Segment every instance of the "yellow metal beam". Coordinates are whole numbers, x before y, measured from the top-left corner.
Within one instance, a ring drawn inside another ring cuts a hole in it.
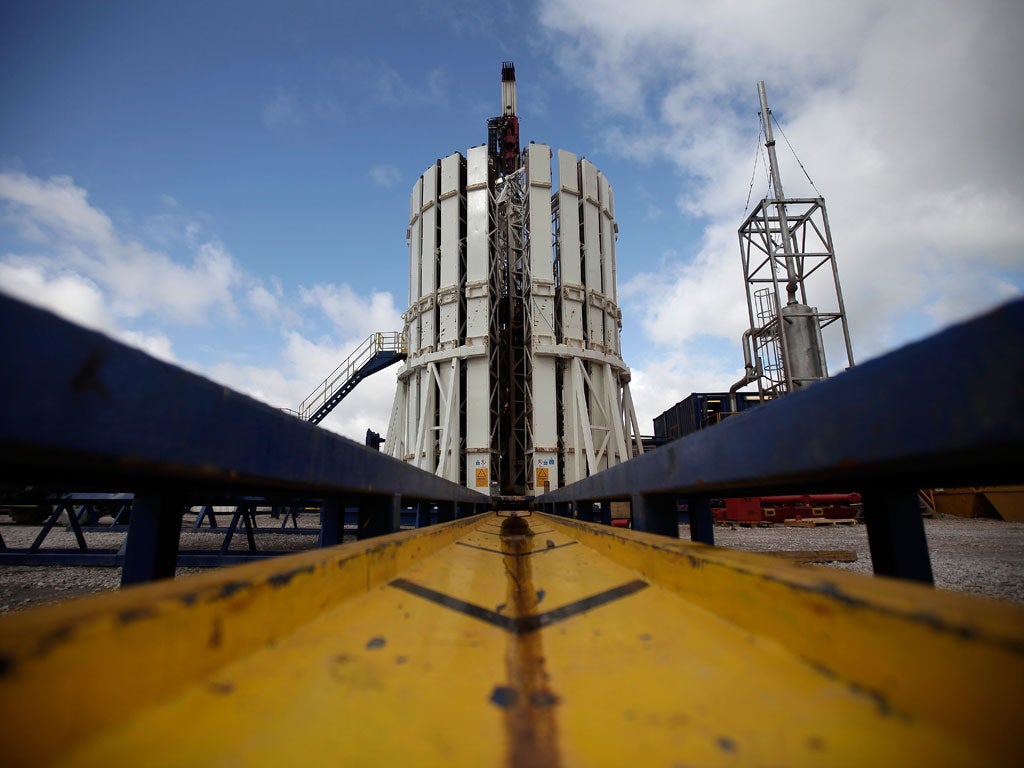
[[[14,765],[282,765],[767,765],[1006,765],[1024,762],[1024,745],[1013,722],[1024,701],[1024,610],[899,583],[534,514],[484,516],[416,532],[241,567],[27,612],[0,621],[0,717],[5,729],[4,762]]]

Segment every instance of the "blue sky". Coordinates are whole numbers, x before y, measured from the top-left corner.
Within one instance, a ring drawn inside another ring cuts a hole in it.
[[[1024,150],[1024,108],[1018,98],[1024,13],[1016,2],[867,1],[845,4],[658,1],[382,2],[362,5],[322,2],[13,2],[0,10],[0,287],[278,406],[294,407],[370,331],[400,327],[406,296],[408,193],[419,174],[438,157],[484,142],[486,118],[497,112],[501,60],[516,62],[523,137],[588,156],[610,179],[616,194],[623,355],[632,369],[641,425],[690,392],[725,389],[743,372],[739,343],[746,313],[736,238],[754,166],[758,130],[756,81],[766,79],[774,112],[828,205],[858,361],[1012,298],[1024,288]],[[367,426],[385,431],[393,388],[392,371],[362,385],[324,425],[360,440]],[[794,196],[814,193],[780,141],[786,192]],[[753,198],[766,194],[763,169],[756,171]],[[783,42],[765,38],[786,19]]]

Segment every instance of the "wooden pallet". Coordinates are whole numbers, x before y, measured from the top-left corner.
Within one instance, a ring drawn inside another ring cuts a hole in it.
[[[816,518],[805,518],[800,520],[792,519],[788,519],[784,521],[784,525],[788,527],[804,527],[809,528],[821,526],[834,526],[839,525],[850,526],[857,525],[856,519],[850,518],[838,519]]]

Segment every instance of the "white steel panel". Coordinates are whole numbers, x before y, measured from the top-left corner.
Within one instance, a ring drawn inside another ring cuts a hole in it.
[[[547,145],[531,144],[528,149],[528,186],[530,263],[532,279],[531,293],[533,298],[531,310],[534,343],[556,343],[555,328],[555,294],[552,258],[551,193],[551,151]]]
[[[438,293],[439,319],[438,339],[440,348],[447,349],[457,345],[459,329],[459,301],[458,292],[460,259],[459,254],[463,197],[460,187],[461,178],[462,156],[456,153],[441,160],[440,215],[441,228],[440,251],[440,281]]]
[[[596,167],[586,159],[580,161],[583,199],[582,205],[583,225],[584,281],[588,294],[587,316],[588,320],[587,341],[589,347],[600,350],[605,350],[604,326],[603,285],[601,242],[601,219],[599,199],[599,189]]]
[[[584,346],[583,311],[583,302],[585,298],[580,265],[579,208],[579,168],[575,154],[558,150],[559,228],[558,240],[562,302],[561,309],[562,341],[569,346],[580,347]]]
[[[423,202],[421,210],[421,312],[420,320],[421,326],[421,351],[428,352],[436,349],[437,337],[435,304],[436,300],[438,262],[437,223],[438,210],[437,201],[438,163],[426,170],[423,176]]]
[[[616,224],[611,214],[612,206],[611,199],[614,192],[602,175],[602,238],[604,281],[606,298],[605,329],[606,351],[610,354],[619,355],[621,346],[621,313],[617,304]]]
[[[421,348],[421,332],[419,300],[421,296],[421,239],[422,218],[420,213],[422,205],[423,179],[421,175],[414,186],[411,201],[415,203],[416,211],[411,221],[408,233],[410,256],[410,304],[407,314],[409,352],[412,357],[418,354]]]
[[[616,238],[612,196],[613,196],[612,188],[604,174],[599,172],[598,177],[602,215],[601,220],[602,224],[603,278],[604,294],[613,302],[617,302],[617,292],[615,258],[615,244]]]
[[[598,194],[597,168],[584,158],[580,163],[583,186],[583,203],[582,207],[585,265],[584,282],[588,290],[603,293],[600,253],[600,215]]]
[[[489,278],[488,259],[488,237],[489,229],[487,177],[487,148],[484,146],[471,148],[468,153],[467,166],[467,282],[485,281]]]
[[[527,149],[527,160],[530,184],[545,185],[550,187],[552,181],[551,172],[551,146],[531,142]]]
[[[407,235],[410,249],[410,287],[409,294],[411,306],[420,298],[420,282],[419,239],[418,230],[420,210],[422,205],[422,194],[423,180],[421,176],[414,185],[410,197],[410,207],[412,212],[410,216],[410,224]],[[413,237],[414,231],[417,236]]]
[[[552,256],[551,205],[551,180],[550,147],[540,144],[532,144],[528,146],[527,158],[529,175],[528,179],[530,242],[530,268],[533,279],[553,280]]]
[[[438,170],[437,166],[432,166],[423,174],[423,201],[421,210],[422,232],[422,243],[421,296],[431,295],[437,288],[436,279],[437,275],[436,238],[437,214],[437,194]]]
[[[582,284],[579,260],[580,245],[579,234],[579,192],[578,167],[575,155],[560,149],[558,155],[559,213],[560,222],[559,237],[559,248],[561,255],[561,283],[578,285]]]
[[[616,353],[618,348],[618,329],[615,308],[613,304],[615,292],[612,258],[614,251],[614,237],[613,224],[607,204],[610,193],[610,185],[602,173],[598,172],[597,176],[599,196],[600,255],[601,259],[602,283],[604,296],[602,301],[603,335],[604,350],[610,353]]]
[[[488,334],[489,294],[488,284],[489,276],[489,195],[487,187],[488,160],[486,146],[472,148],[468,151],[467,164],[467,188],[466,192],[467,206],[466,301],[467,321],[466,326],[467,344],[484,345]],[[487,389],[488,385],[485,381],[482,386]]]
[[[457,153],[443,159],[441,165],[441,174],[442,178],[440,190],[441,224],[441,240],[440,288],[459,285],[459,244],[462,195],[465,191],[460,188],[461,176],[462,156]]]
[[[555,376],[556,364],[555,357],[533,357],[532,374],[532,406],[533,421],[532,430],[535,450],[557,450],[557,429]]]

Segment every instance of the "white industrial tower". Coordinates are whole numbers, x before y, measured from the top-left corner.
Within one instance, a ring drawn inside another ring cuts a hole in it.
[[[630,372],[620,356],[621,314],[616,302],[616,228],[612,187],[591,162],[559,149],[554,177],[550,147],[532,142],[520,152],[514,67],[509,61],[502,65],[502,113],[488,121],[488,143],[438,160],[424,172],[412,189],[408,238],[410,253],[410,305],[404,316],[408,355],[400,376],[384,451],[422,468],[490,495],[523,495],[551,490],[621,462],[643,451],[629,388]]]

